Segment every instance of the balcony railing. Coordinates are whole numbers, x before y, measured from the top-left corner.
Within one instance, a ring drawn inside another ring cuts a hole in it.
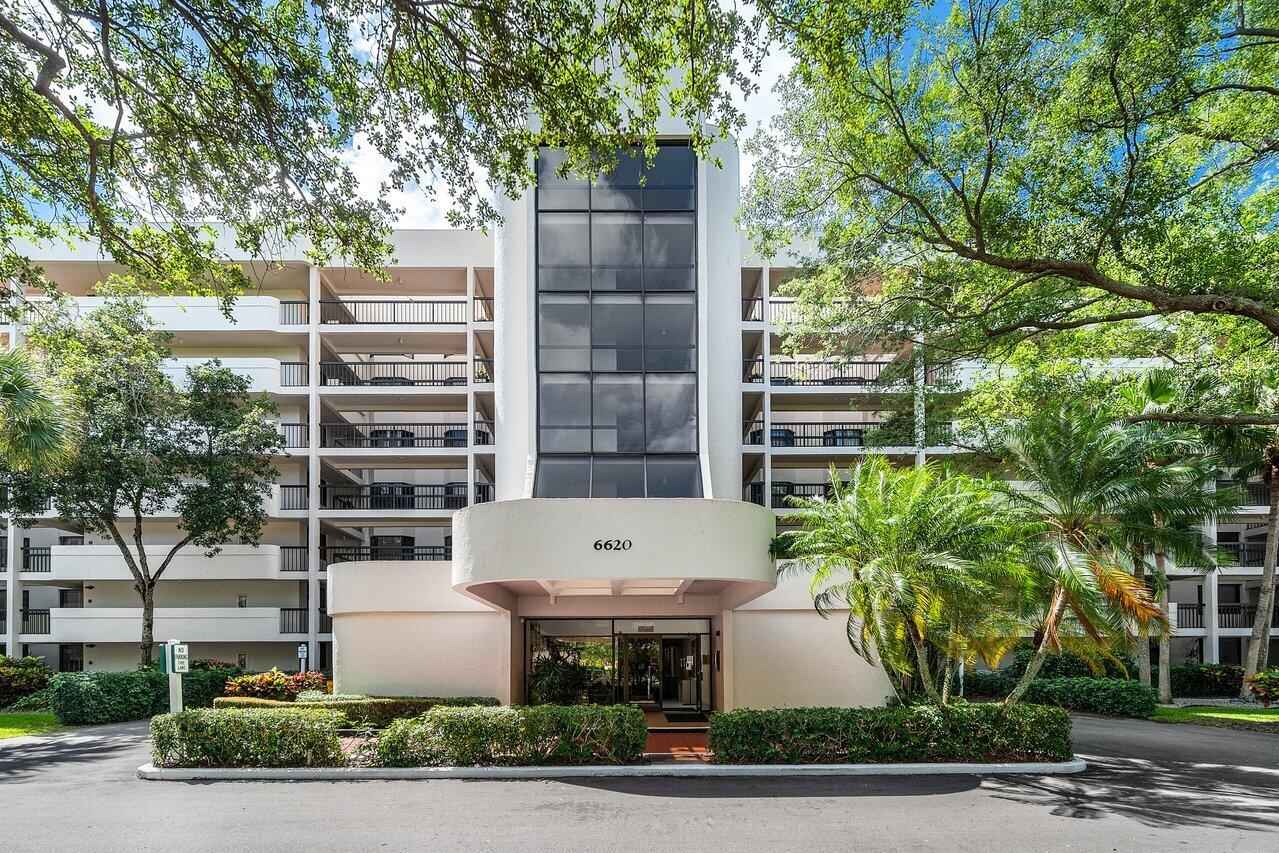
[[[891,362],[877,361],[806,360],[771,360],[770,365],[770,384],[774,386],[864,386],[878,382],[881,374]]]
[[[283,448],[290,449],[307,448],[309,443],[309,425],[305,423],[280,423],[283,440]]]
[[[280,501],[280,509],[285,510],[304,510],[309,508],[308,485],[279,485]]]
[[[474,312],[473,317],[475,322],[491,322],[495,320],[494,307],[494,297],[474,297]]]
[[[280,325],[303,325],[308,323],[309,317],[309,303],[305,301],[290,300],[280,302]]]
[[[367,424],[331,423],[321,425],[321,446],[327,448],[464,448],[468,446],[468,433],[465,423],[387,423]],[[491,442],[491,433],[486,430],[481,434],[477,425],[474,437],[476,444],[487,444]]]
[[[490,483],[475,483],[475,503],[481,503],[492,502],[494,499],[494,486]]]
[[[29,572],[51,572],[51,548],[47,546],[30,546],[22,548],[22,571]]]
[[[1265,542],[1231,543],[1220,543],[1216,545],[1222,555],[1228,557],[1240,566],[1254,567],[1263,565],[1265,554]]]
[[[1176,619],[1178,628],[1204,628],[1204,606],[1200,604],[1180,604],[1176,605]]]
[[[743,359],[743,383],[762,383],[763,379],[763,360],[761,356],[756,358]]]
[[[426,325],[465,324],[467,320],[465,300],[323,300],[320,304],[320,323],[325,324],[348,325]]]
[[[1265,483],[1253,482],[1241,484],[1233,480],[1218,480],[1216,485],[1219,490],[1230,488],[1240,488],[1243,493],[1242,505],[1247,506],[1268,506],[1270,501],[1269,490]]]
[[[763,301],[762,297],[742,297],[742,320],[746,322],[761,322],[763,318]]]
[[[373,561],[443,561],[451,559],[451,547],[444,545],[379,545],[377,546],[328,546],[321,549],[321,562],[326,566],[333,563]]]
[[[474,382],[479,383],[487,384],[494,382],[494,363],[492,359],[484,358],[474,358]]]
[[[495,430],[495,421],[486,419],[475,419],[474,426],[475,444],[478,446],[489,446],[494,443],[493,438]]]
[[[468,382],[466,361],[349,362],[341,361],[329,361],[320,363],[321,384],[328,386],[465,386]]]
[[[309,385],[309,365],[305,362],[280,362],[280,385],[286,387],[297,387]]]
[[[308,548],[304,545],[297,546],[280,546],[281,560],[281,571],[296,572],[304,572],[308,570]]]
[[[794,508],[789,499],[790,497],[811,498],[829,497],[831,490],[829,483],[798,483],[786,481],[774,481],[772,485],[771,504],[773,508],[783,509]]]
[[[1218,628],[1249,629],[1253,627],[1257,609],[1256,605],[1246,604],[1218,604]],[[1279,604],[1276,604],[1271,621],[1271,627],[1279,626]]]
[[[304,634],[308,632],[308,625],[309,621],[307,608],[280,608],[280,634]],[[318,632],[322,634],[327,633],[332,633],[332,617],[322,609],[319,613]]]
[[[321,506],[326,509],[345,510],[452,510],[467,506],[467,484],[463,482],[454,482],[442,484],[417,484],[397,482],[383,482],[364,485],[321,485]]]
[[[50,609],[21,609],[22,618],[21,633],[42,635],[51,634]]]
[[[865,433],[877,425],[871,422],[848,422],[828,423],[774,422],[770,431],[770,444],[774,447],[860,447],[865,446]],[[763,443],[763,431],[762,425],[748,435],[748,443],[757,444]]]

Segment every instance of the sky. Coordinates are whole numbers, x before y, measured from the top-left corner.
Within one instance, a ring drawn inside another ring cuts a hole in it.
[[[738,95],[735,101],[746,117],[746,126],[741,135],[743,139],[751,136],[762,123],[766,123],[779,110],[779,102],[773,90],[774,84],[788,72],[794,60],[781,50],[772,50],[766,57],[758,80],[759,88],[749,99]],[[393,208],[402,212],[395,225],[401,228],[449,228],[446,216],[451,203],[447,189],[441,186],[435,195],[429,195],[417,186],[391,191],[386,198]],[[347,151],[346,161],[358,180],[361,195],[371,200],[378,197],[382,184],[390,174],[390,166],[372,147],[357,140],[357,144]],[[754,162],[743,152],[741,164],[743,184],[748,181]]]

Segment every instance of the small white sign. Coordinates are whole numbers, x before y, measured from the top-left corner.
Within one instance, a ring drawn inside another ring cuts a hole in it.
[[[300,660],[305,660],[308,656],[308,648],[307,644],[300,644],[297,648],[297,655]]]
[[[185,656],[180,658],[175,658],[174,665],[174,672],[180,674],[189,672],[189,661]]]
[[[189,657],[188,644],[177,644],[173,646],[173,656],[175,660],[185,660]]]

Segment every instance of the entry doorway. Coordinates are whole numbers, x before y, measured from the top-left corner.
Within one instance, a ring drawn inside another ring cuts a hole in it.
[[[673,635],[619,635],[619,677],[623,703],[637,705],[646,710],[702,711],[702,695],[701,636],[694,634]]]

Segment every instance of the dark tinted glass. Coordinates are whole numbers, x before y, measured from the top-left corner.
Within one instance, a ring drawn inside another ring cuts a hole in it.
[[[701,496],[699,462],[697,456],[674,457],[648,456],[646,460],[647,468],[647,493],[649,497],[697,497]]]
[[[539,460],[535,479],[534,496],[555,498],[589,497],[590,457],[544,457]]]
[[[592,382],[593,396],[593,450],[598,453],[625,452],[643,452],[645,448],[644,405],[644,392],[643,377],[639,375],[605,375],[596,375]]]
[[[537,162],[537,193],[539,210],[571,209],[584,210],[589,206],[589,181],[572,176],[562,178],[554,174],[564,161],[564,155],[560,150],[544,149],[539,154]]]
[[[577,370],[585,371],[590,369],[590,318],[591,306],[587,295],[543,294],[539,301],[538,311],[539,363],[542,370],[551,371]]]
[[[605,213],[591,215],[590,237],[591,241],[591,264],[597,267],[640,266],[642,262],[642,217],[637,214],[615,213]]]
[[[662,146],[659,150],[652,166],[648,167],[645,174],[647,187],[690,187],[694,185],[695,156],[691,148],[671,146]]]
[[[695,370],[696,312],[693,294],[649,294],[645,299],[644,335],[645,357],[645,369],[661,371]]]
[[[650,452],[697,452],[696,392],[696,376],[691,374],[645,374],[645,401],[647,448]]]
[[[591,490],[591,498],[621,498],[645,496],[645,467],[643,457],[609,457],[597,456],[593,458]]]
[[[553,452],[589,451],[591,414],[590,379],[588,374],[544,374],[539,379],[539,422],[540,426],[539,443],[542,450]]]
[[[593,351],[592,368],[598,371],[643,370],[643,348],[644,333],[643,304],[638,294],[613,293],[598,293],[593,297],[591,335]]]
[[[554,213],[541,213],[538,217],[538,263],[543,266],[589,266],[590,258],[588,221],[588,214]]]
[[[645,217],[644,228],[644,262],[647,267],[693,266],[695,262],[696,232],[692,214],[650,214]]]

